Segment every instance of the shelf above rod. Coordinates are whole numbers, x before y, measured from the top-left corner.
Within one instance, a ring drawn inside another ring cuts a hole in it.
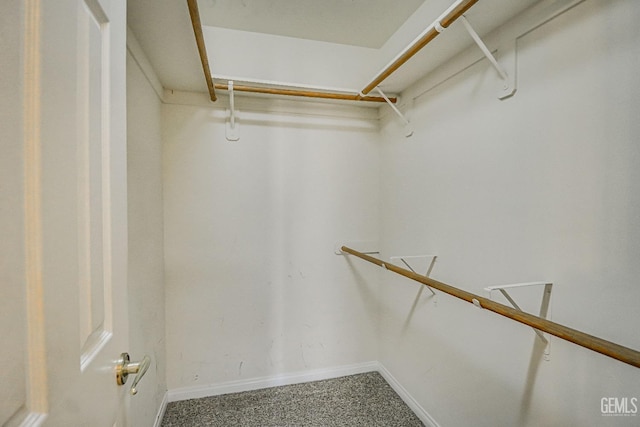
[[[452,286],[412,272],[392,264],[386,263],[379,259],[359,252],[344,246],[340,249],[345,253],[352,255],[435,289],[473,304],[479,307],[493,312],[552,335],[633,366],[640,368],[640,352],[636,350],[605,340],[531,314],[526,313]]]
[[[265,94],[315,98],[336,100],[357,101],[374,102],[385,103],[386,101],[383,97],[373,96],[362,96],[358,94],[339,93],[327,91],[304,89],[299,89],[273,88],[257,86],[235,84],[234,91],[239,92],[245,92]],[[217,83],[213,86],[219,90],[228,90],[228,84]],[[397,102],[397,98],[389,98],[392,103]]]

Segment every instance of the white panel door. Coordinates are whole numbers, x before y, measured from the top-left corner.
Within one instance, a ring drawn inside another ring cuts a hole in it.
[[[115,362],[128,346],[126,263],[126,121],[125,103],[126,5],[124,0],[1,0],[0,46],[8,52],[2,71],[0,110],[8,138],[3,139],[0,180],[2,238],[0,244],[2,292],[0,311],[2,341],[0,363],[5,371],[0,378],[0,425],[103,426],[126,425],[126,402],[130,385],[116,385]]]

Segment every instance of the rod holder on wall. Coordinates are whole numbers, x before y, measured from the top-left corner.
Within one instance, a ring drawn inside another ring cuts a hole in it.
[[[512,96],[516,91],[515,76],[507,73],[499,63],[486,45],[463,14],[459,19],[463,23],[465,28],[471,37],[497,72],[502,81],[502,86],[500,90],[499,99],[505,99]],[[515,75],[515,70],[511,73]]]
[[[229,110],[229,119],[226,123],[225,133],[227,141],[232,141],[234,142],[239,140],[239,132],[237,120],[234,99],[234,95],[233,82],[231,79],[228,83],[229,101],[230,108]]]
[[[492,298],[492,292],[498,290],[515,309],[524,312],[509,293],[507,289],[516,289],[525,287],[540,286],[544,286],[543,294],[538,315],[542,318],[547,319],[548,315],[553,284],[554,283],[542,281],[544,282],[530,282],[505,285],[491,286],[484,288],[491,300]],[[545,355],[545,360],[549,360],[550,356],[549,341],[539,329],[533,328],[534,331],[539,338],[546,344]]]
[[[372,255],[380,254],[379,246],[379,242],[374,240],[359,240],[357,241],[348,241],[336,242],[334,246],[334,251],[335,255],[347,255],[340,249],[344,246],[356,248],[360,252],[365,254]]]
[[[414,132],[410,122],[405,116],[391,101],[381,89],[381,88],[377,86],[375,88],[380,95],[387,103],[393,110],[402,120],[404,124],[404,129],[405,137],[409,137],[412,136]]]
[[[426,266],[426,271],[423,276],[425,277],[429,277],[432,271],[438,255],[411,255],[407,256],[394,256],[390,257],[390,261],[399,260],[413,273],[417,275],[422,274],[415,271],[425,267],[424,261],[430,260]],[[413,318],[421,298],[423,292],[426,287],[432,294],[426,297],[430,299],[432,298],[434,307],[438,305],[438,296],[434,290],[427,285],[423,286],[420,286],[404,323],[403,331],[406,331]]]
[[[429,277],[432,271],[436,261],[438,255],[413,255],[409,256],[394,256],[390,257],[390,261],[400,260],[412,273],[418,274],[415,269],[414,269],[407,260],[431,259],[426,272],[424,273],[424,277]],[[433,302],[437,304],[437,295],[433,289],[430,286],[426,285],[425,286],[432,294],[436,298]],[[419,297],[424,287],[421,287],[419,292],[416,298],[420,298]]]

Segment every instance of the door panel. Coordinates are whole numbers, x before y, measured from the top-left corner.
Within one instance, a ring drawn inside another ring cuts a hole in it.
[[[9,96],[0,101],[0,111],[7,112],[16,116],[3,149],[1,179],[10,185],[1,187],[2,207],[0,222],[3,233],[0,254],[9,266],[2,264],[3,295],[1,308],[3,341],[8,336],[11,344],[1,346],[0,361],[12,371],[3,374],[0,395],[0,425],[99,426],[126,425],[127,388],[115,385],[115,363],[120,354],[128,349],[126,262],[126,109],[125,97],[126,9],[124,0],[11,0],[0,5],[1,20],[10,17],[7,31],[17,47],[8,63],[17,72],[11,73]]]
[[[20,0],[8,0],[0,2],[0,51],[3,55],[0,61],[0,102],[0,127],[3,133],[0,139],[0,209],[0,326],[0,336],[2,343],[0,354],[0,384],[9,386],[0,386],[0,425],[4,426],[15,413],[16,418],[26,413],[27,398],[26,379],[26,360],[23,356],[27,350],[26,309],[24,279],[24,208],[23,163],[24,153],[22,143],[21,110],[14,107],[21,104],[21,86],[18,82],[21,73],[20,26],[16,23],[15,11],[20,10]]]
[[[85,366],[110,338],[111,333],[108,326],[109,320],[105,315],[111,313],[110,307],[105,307],[105,297],[111,290],[110,281],[105,274],[109,269],[108,225],[104,219],[109,203],[106,192],[102,189],[108,189],[109,173],[103,153],[108,154],[109,143],[107,130],[108,124],[109,59],[108,42],[108,33],[109,23],[99,2],[87,0],[79,3],[78,20],[78,129],[79,133],[78,150],[78,184],[79,289],[81,366]]]

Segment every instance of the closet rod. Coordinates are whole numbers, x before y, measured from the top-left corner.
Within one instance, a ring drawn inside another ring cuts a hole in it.
[[[531,314],[520,311],[488,299],[418,274],[354,250],[343,245],[341,251],[377,265],[393,272],[471,303],[475,305],[537,329],[599,353],[636,367],[640,368],[640,352],[588,334]]]
[[[304,97],[339,100],[360,101],[380,102],[384,103],[386,102],[383,97],[373,96],[362,96],[358,94],[348,94],[325,91],[319,91],[296,89],[273,88],[261,87],[257,86],[239,85],[234,84],[233,89],[236,91],[258,93],[276,95],[282,95]],[[214,84],[215,89],[222,90],[228,90],[228,84],[219,83]],[[393,103],[397,102],[397,98],[389,98]]]
[[[443,30],[447,28],[456,20],[472,7],[472,6],[480,0],[461,0],[447,12],[436,21],[432,25],[424,34],[410,45],[374,78],[361,92],[364,95],[368,94],[379,85],[388,77],[424,47],[439,35]]]
[[[199,54],[208,89],[211,101],[216,101],[217,99],[206,50],[198,6],[197,0],[187,0],[191,20],[194,33]]]

